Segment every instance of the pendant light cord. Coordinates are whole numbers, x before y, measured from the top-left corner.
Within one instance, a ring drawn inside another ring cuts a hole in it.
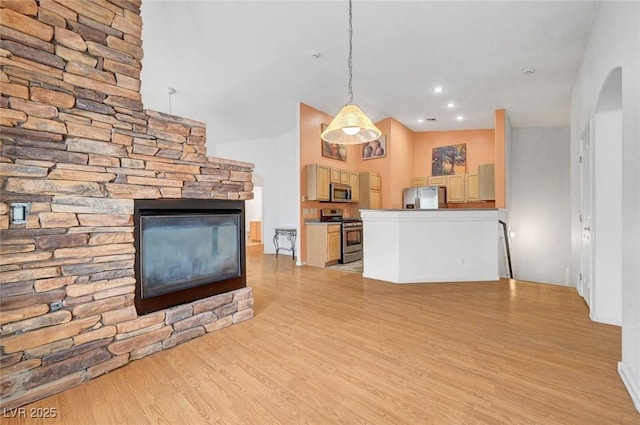
[[[352,40],[353,36],[352,17],[352,0],[349,0],[349,50],[348,61],[349,79],[348,86],[349,104],[353,104],[353,99],[352,78],[352,67],[353,69],[352,60]]]

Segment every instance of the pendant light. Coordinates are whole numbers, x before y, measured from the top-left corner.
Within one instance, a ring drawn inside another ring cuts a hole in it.
[[[349,101],[340,111],[321,135],[322,139],[330,143],[345,144],[361,144],[370,142],[376,140],[381,137],[381,132],[353,101],[352,78],[352,40],[353,36],[352,19],[352,1],[349,0],[349,44],[348,67],[349,74],[348,91]]]

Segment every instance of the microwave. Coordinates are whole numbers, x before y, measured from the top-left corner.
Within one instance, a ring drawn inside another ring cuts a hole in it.
[[[335,183],[330,183],[330,202],[351,202],[352,193],[350,185],[339,184]]]

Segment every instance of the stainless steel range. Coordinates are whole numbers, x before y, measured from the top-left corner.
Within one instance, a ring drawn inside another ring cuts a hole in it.
[[[321,209],[320,214],[320,222],[337,222],[341,223],[341,263],[347,263],[362,259],[363,227],[361,218],[343,218],[343,209]]]

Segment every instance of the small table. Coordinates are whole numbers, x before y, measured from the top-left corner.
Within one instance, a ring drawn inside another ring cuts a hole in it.
[[[275,234],[273,238],[273,242],[276,250],[276,258],[278,255],[279,250],[284,250],[292,252],[292,260],[295,260],[295,249],[297,234],[297,228],[292,228],[276,227],[275,230]],[[290,248],[286,247],[279,247],[279,236],[286,236],[286,237],[290,244]]]

